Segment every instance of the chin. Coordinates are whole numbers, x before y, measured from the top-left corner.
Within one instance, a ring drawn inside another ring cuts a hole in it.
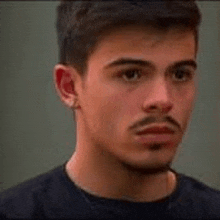
[[[163,148],[161,150],[161,145],[159,144],[153,144],[150,146],[148,146],[148,149],[143,151],[135,152],[134,151],[129,153],[127,152],[120,157],[120,161],[123,167],[127,170],[128,170],[139,173],[148,174],[154,174],[163,173],[169,171],[170,169],[176,153],[176,152],[173,147],[172,150],[168,150]]]
[[[123,165],[126,169],[136,173],[145,174],[155,174],[164,173],[170,170],[171,168],[171,162],[163,163],[165,164],[159,163],[143,163],[145,164],[136,163],[122,162]]]

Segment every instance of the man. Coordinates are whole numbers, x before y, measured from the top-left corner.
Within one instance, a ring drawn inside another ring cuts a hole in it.
[[[54,67],[54,82],[58,93],[63,103],[73,110],[77,128],[76,143],[75,151],[69,161],[57,168],[8,190],[1,195],[1,206],[0,211],[2,218],[57,218],[90,219],[206,219],[220,218],[220,192],[209,187],[194,179],[178,173],[172,169],[171,165],[188,125],[194,103],[196,91],[196,60],[198,45],[198,28],[200,21],[200,12],[194,1],[167,1],[153,2],[117,1],[111,2],[83,1],[69,2],[63,1],[58,7],[57,27],[60,52],[60,63]]]

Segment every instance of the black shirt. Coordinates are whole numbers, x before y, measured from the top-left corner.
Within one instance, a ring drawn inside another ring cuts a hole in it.
[[[69,178],[65,170],[65,164],[22,183],[5,191],[0,194],[0,219],[16,218],[31,219],[49,219],[75,219],[79,220],[84,219],[220,219],[220,191],[211,188],[195,179],[188,177],[183,174],[177,174],[178,178],[178,183],[175,191],[169,197],[157,202],[131,202],[120,200],[97,197],[86,192],[78,188]]]

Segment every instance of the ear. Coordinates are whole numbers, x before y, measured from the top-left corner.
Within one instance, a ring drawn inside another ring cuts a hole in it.
[[[67,107],[72,108],[77,108],[78,106],[78,95],[76,91],[75,91],[77,80],[79,80],[79,76],[77,72],[73,67],[60,64],[56,64],[54,68],[53,75],[55,87],[57,92],[60,97],[61,100]]]

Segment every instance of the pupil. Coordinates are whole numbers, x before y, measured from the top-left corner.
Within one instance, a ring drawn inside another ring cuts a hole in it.
[[[177,78],[182,78],[183,74],[183,71],[182,70],[178,70],[176,73]]]
[[[133,78],[134,74],[135,76],[136,71],[129,71],[127,74],[128,78]]]

